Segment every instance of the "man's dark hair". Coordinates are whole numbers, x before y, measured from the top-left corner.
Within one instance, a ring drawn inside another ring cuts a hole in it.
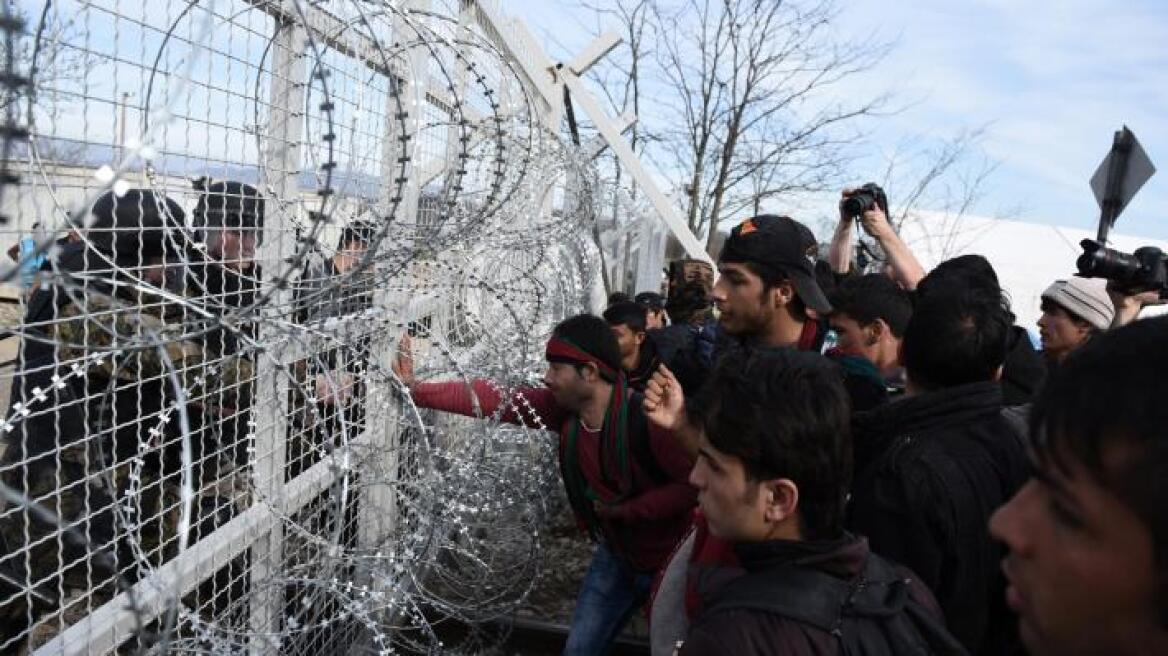
[[[1036,399],[1031,416],[1032,449],[1040,466],[1052,465],[1066,473],[1070,462],[1079,462],[1098,483],[1115,493],[1137,516],[1151,532],[1157,572],[1157,593],[1158,619],[1163,627],[1168,627],[1168,496],[1164,493],[1168,475],[1168,357],[1168,316],[1137,321],[1121,328],[1102,333],[1069,356],[1061,366],[1054,370]]]
[[[338,240],[337,247],[337,251],[341,250],[350,243],[359,243],[366,246],[371,242],[376,235],[377,230],[376,226],[369,222],[363,221],[355,221],[345,226]]]
[[[580,314],[564,320],[553,329],[553,336],[566,340],[605,363],[614,371],[621,371],[621,360],[619,348],[616,338],[606,321],[594,315],[588,314]]]
[[[867,326],[879,319],[886,323],[894,336],[902,338],[912,314],[912,303],[909,294],[891,279],[881,274],[867,274],[843,281],[831,297],[831,304],[834,312],[845,314],[862,326]]]
[[[902,349],[903,360],[908,378],[921,389],[932,390],[976,382],[991,381],[1005,360],[1008,332],[1011,324],[1008,313],[1002,305],[1000,297],[981,289],[973,288],[952,281],[946,284],[936,286],[918,299],[904,334]]]
[[[849,421],[850,405],[839,371],[821,355],[785,348],[762,348],[750,352],[738,351],[725,355],[692,407],[693,419],[703,427],[708,440],[718,451],[742,459],[747,475],[754,481],[782,478],[791,479],[799,489],[799,506],[804,540],[837,538],[842,532],[846,496],[851,477],[852,457]]]
[[[620,291],[609,293],[606,304],[609,306],[619,303],[630,302],[632,299],[629,294]]]
[[[918,297],[929,293],[932,289],[946,287],[952,285],[963,285],[998,297],[1007,311],[1011,310],[1009,296],[1001,286],[999,279],[993,266],[983,255],[968,254],[955,257],[940,263],[917,284],[916,293]]]
[[[664,296],[656,292],[649,291],[637,293],[633,301],[649,310],[661,310],[665,308],[666,301]]]
[[[647,308],[634,302],[623,302],[609,306],[603,313],[604,320],[611,326],[625,325],[635,332],[646,332]]]

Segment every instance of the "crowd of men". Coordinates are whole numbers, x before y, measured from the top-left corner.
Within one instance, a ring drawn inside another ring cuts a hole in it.
[[[1134,319],[1159,294],[1072,276],[1052,282],[1042,296],[1039,350],[1016,320],[993,267],[980,255],[962,255],[926,271],[889,224],[884,199],[854,217],[844,211],[824,259],[812,231],[787,216],[755,215],[734,227],[714,268],[696,259],[672,263],[667,288],[612,299],[602,316],[578,315],[558,324],[547,342],[544,386],[504,391],[488,381],[417,381],[406,339],[393,368],[418,406],[526,424],[558,435],[560,470],[571,511],[597,546],[575,606],[565,654],[604,654],[633,614],[647,611],[653,654],[1168,654],[1168,498],[1162,492],[1168,466],[1167,405],[1168,319]],[[189,540],[206,535],[248,504],[248,423],[255,392],[254,325],[222,322],[257,301],[265,201],[254,187],[238,182],[201,183],[190,219],[177,202],[149,189],[105,195],[36,266],[55,273],[30,286],[0,465],[9,500],[0,514],[0,650],[34,647],[46,637],[28,634],[42,616],[87,612],[177,552],[183,461],[191,464],[195,500]],[[364,422],[361,379],[369,346],[359,337],[295,365],[287,477],[299,474],[346,429]],[[360,313],[372,305],[369,281],[354,275],[377,231],[357,221],[344,230],[331,255],[309,260],[293,285],[290,321],[312,325]],[[852,271],[852,240],[858,223],[887,257],[881,273]]]
[[[558,433],[560,468],[572,511],[598,545],[580,590],[564,654],[605,654],[630,617],[642,608],[648,613],[652,654],[1168,654],[1168,599],[1165,595],[1168,501],[1162,490],[1168,466],[1168,378],[1168,318],[1133,319],[1160,294],[1072,276],[1053,282],[1043,294],[1039,350],[1017,322],[992,265],[978,254],[955,257],[926,272],[889,224],[885,202],[848,217],[841,202],[841,219],[824,262],[811,231],[790,217],[767,215],[749,218],[731,230],[714,271],[697,261],[674,262],[667,291],[612,297],[602,317],[581,314],[558,324],[547,343],[544,386],[503,392],[488,382],[418,382],[406,347],[395,366],[419,406],[472,415],[493,416]],[[880,244],[887,259],[882,273],[852,272],[850,253],[855,222]]]

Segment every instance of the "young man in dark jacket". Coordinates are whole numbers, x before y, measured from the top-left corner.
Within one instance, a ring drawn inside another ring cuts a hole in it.
[[[921,637],[940,653],[961,653],[940,625],[940,612],[926,587],[909,572],[871,554],[866,540],[843,531],[844,510],[851,465],[848,398],[837,371],[822,357],[789,349],[759,349],[751,353],[732,353],[719,365],[708,386],[690,408],[702,428],[699,455],[689,480],[699,490],[700,517],[710,535],[731,544],[740,566],[723,568],[697,580],[695,594],[688,599],[683,587],[664,583],[684,577],[689,565],[685,544],[673,557],[652,606],[654,654],[668,653],[670,639],[662,634],[691,620],[679,653],[688,656],[721,654],[802,656],[837,654],[842,645],[862,645],[865,654],[895,654]],[[675,399],[650,411],[650,420],[668,423],[681,406]],[[924,615],[923,626],[908,618],[909,606]]]
[[[1016,628],[1003,602],[1004,580],[997,564],[1002,551],[988,536],[987,523],[990,514],[1012,496],[1027,477],[1027,465],[1022,443],[1001,417],[1002,393],[998,384],[1011,322],[998,297],[964,286],[938,286],[919,297],[904,337],[902,355],[907,377],[906,397],[853,418],[856,469],[848,525],[855,533],[868,536],[873,550],[910,568],[931,588],[945,612],[948,626],[972,654],[1005,654],[1016,637]]]
[[[921,296],[937,286],[959,285],[976,289],[1000,299],[1011,324],[1006,336],[1006,351],[999,383],[1002,390],[1004,406],[1017,406],[1029,403],[1040,388],[1046,375],[1046,368],[1041,355],[1033,346],[1025,328],[1014,324],[1016,318],[1011,311],[1008,297],[1002,289],[995,270],[988,260],[981,255],[969,254],[955,257],[940,263],[917,284],[916,293]]]
[[[1164,492],[1168,458],[1168,377],[1168,319],[1155,317],[1101,335],[1068,357],[1064,365],[1055,371],[1033,406],[1032,421],[1035,477],[992,517],[990,529],[1010,550],[1002,565],[1009,582],[1006,598],[1019,617],[1022,639],[1033,656],[1104,654],[1119,656],[1168,653],[1168,596],[1164,595],[1168,564],[1168,496]]]
[[[648,338],[648,310],[643,306],[634,302],[623,302],[608,306],[602,316],[611,328],[618,344],[621,360],[621,367],[625,372],[629,387],[639,392],[643,392],[644,388],[660,361],[657,355],[654,342]]]
[[[718,265],[721,275],[713,289],[712,297],[719,311],[719,341],[713,354],[714,364],[731,352],[762,348],[791,347],[804,351],[818,351],[822,345],[825,332],[821,323],[812,316],[824,318],[833,310],[817,280],[809,251],[815,245],[807,227],[788,217],[763,214],[746,220],[733,229],[725,243]],[[841,361],[840,371],[853,402],[853,409],[866,409],[884,402],[887,396],[883,381],[870,367],[863,371],[849,367]],[[698,426],[683,420],[677,428],[678,435],[691,453],[696,453]],[[860,355],[840,354],[840,359],[864,360]],[[663,371],[662,383],[667,378],[676,383],[671,371]],[[647,397],[655,396],[648,385]]]
[[[655,292],[640,292],[634,298],[634,302],[645,309],[646,313],[646,327],[651,330],[663,328],[668,324],[668,317],[666,309],[666,298],[659,293]]]
[[[564,654],[604,654],[630,616],[645,601],[653,577],[687,529],[696,494],[687,482],[690,461],[671,434],[648,422],[641,408],[641,398],[628,389],[615,337],[603,318],[580,314],[559,323],[545,347],[548,365],[543,388],[515,388],[506,399],[489,381],[415,383],[408,357],[400,357],[394,367],[418,406],[473,416],[496,416],[500,420],[558,432],[560,467],[567,495],[577,519],[599,543],[579,594]]]
[[[828,356],[861,369],[870,377],[882,380],[887,390],[903,391],[903,368],[900,363],[899,354],[905,328],[912,313],[911,296],[891,279],[881,274],[867,274],[846,279],[839,284],[831,296],[833,311],[830,317],[830,324],[837,336],[837,346],[828,352]],[[864,406],[853,398],[853,405]],[[859,356],[850,359],[843,356]],[[869,401],[869,406],[877,404]]]
[[[688,396],[696,394],[701,388],[709,374],[715,346],[718,341],[719,331],[717,322],[712,313],[713,304],[710,298],[711,286],[703,279],[695,279],[680,283],[673,287],[666,307],[672,322],[669,326],[649,331],[656,355],[675,375]]]

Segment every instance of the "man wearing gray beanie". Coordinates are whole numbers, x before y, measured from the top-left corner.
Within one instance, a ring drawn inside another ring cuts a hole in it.
[[[1044,355],[1049,365],[1056,365],[1062,362],[1066,356],[1086,343],[1093,335],[1105,331],[1111,326],[1115,316],[1115,309],[1104,280],[1073,277],[1065,280],[1057,280],[1043,292],[1041,305],[1042,315],[1037,323],[1040,331]]]

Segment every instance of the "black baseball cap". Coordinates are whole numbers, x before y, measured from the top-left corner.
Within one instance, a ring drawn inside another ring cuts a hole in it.
[[[643,292],[636,294],[634,300],[635,303],[650,310],[660,310],[665,308],[666,302],[665,298],[661,294],[654,292]]]
[[[775,271],[789,279],[800,299],[810,308],[822,314],[831,313],[831,306],[815,278],[814,267],[816,244],[813,234],[806,226],[786,216],[761,215],[747,219],[733,229],[722,250],[720,262],[729,263],[749,263]]]

